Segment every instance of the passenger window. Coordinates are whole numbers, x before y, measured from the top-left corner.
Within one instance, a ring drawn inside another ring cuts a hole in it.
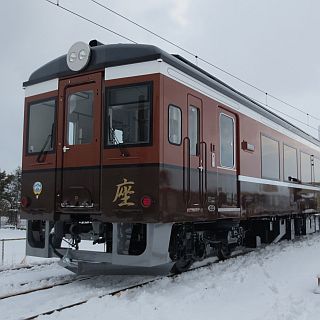
[[[262,177],[265,178],[279,180],[280,176],[280,168],[279,161],[280,163],[279,150],[279,142],[275,140],[262,135],[261,136],[261,147],[262,169]]]
[[[311,183],[311,159],[310,155],[303,152],[301,152],[301,181],[305,183]]]
[[[224,114],[220,114],[220,164],[222,167],[233,168],[235,163],[234,158],[234,122],[233,118]]]
[[[93,134],[93,91],[83,91],[71,94],[68,98],[68,106],[67,129],[67,136],[68,144],[71,145],[88,144],[92,142]]]
[[[181,144],[182,134],[182,114],[180,108],[179,108],[175,106],[171,105],[169,107],[169,125],[168,130],[169,130],[168,134],[169,138],[169,142],[172,144],[180,145]]]
[[[137,85],[130,85],[121,87],[107,88],[107,102],[106,123],[105,140],[108,146],[116,145],[120,144],[129,145],[146,144],[151,142],[151,109],[152,103],[151,88],[151,84],[141,84]]]
[[[54,147],[55,108],[56,103],[55,99],[32,103],[29,108],[28,130],[27,143],[27,153],[35,153],[52,151]]]
[[[190,154],[193,155],[197,155],[198,153],[199,137],[199,109],[193,106],[189,106],[188,117],[188,136],[190,140]]]
[[[297,151],[295,148],[285,145],[284,146],[283,152],[284,156],[284,180],[287,181],[293,181],[293,179],[297,179],[298,175],[297,170]]]
[[[314,183],[319,185],[320,183],[320,159],[316,158],[314,158]]]

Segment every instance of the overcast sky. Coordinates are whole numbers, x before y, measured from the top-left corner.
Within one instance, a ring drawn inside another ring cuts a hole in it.
[[[320,92],[320,48],[319,39],[320,21],[319,17],[320,1],[316,0],[202,0],[165,0],[159,1],[133,0],[98,0],[103,4],[115,10],[203,58],[266,91],[320,118],[320,113],[318,108]],[[22,88],[22,82],[27,80],[33,71],[47,62],[65,53],[74,42],[96,39],[106,44],[128,42],[110,33],[69,14],[43,0],[11,0],[2,2],[0,10],[0,61],[1,65],[0,84],[1,91],[0,118],[0,170],[11,171],[21,163],[24,92]],[[171,53],[178,53],[195,63],[195,58],[160,40],[96,5],[91,0],[60,0],[60,4],[83,15],[140,43],[153,44]],[[250,96],[265,102],[264,95],[245,86],[215,69],[198,61],[198,65]],[[269,99],[268,103],[283,112],[304,122],[308,121],[311,126],[318,127],[319,121]],[[291,120],[312,135],[317,135],[316,131]]]

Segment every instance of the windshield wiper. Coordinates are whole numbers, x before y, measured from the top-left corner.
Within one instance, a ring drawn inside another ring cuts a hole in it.
[[[52,124],[51,132],[47,137],[44,144],[39,153],[36,160],[39,163],[43,163],[45,161],[48,151],[45,151],[46,148],[49,142],[50,141],[51,141],[50,145],[51,151],[53,147],[53,138],[52,140],[54,128],[54,124]]]
[[[129,155],[128,151],[124,148],[123,147],[116,136],[115,131],[115,129],[114,128],[110,128],[110,135],[112,139],[113,144],[117,146],[118,146],[120,152],[122,157],[128,157]]]

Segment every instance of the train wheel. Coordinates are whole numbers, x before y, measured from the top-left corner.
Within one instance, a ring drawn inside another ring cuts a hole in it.
[[[220,249],[218,251],[218,256],[219,260],[224,260],[228,259],[231,255],[231,251],[230,247],[226,242],[222,242],[221,245]]]
[[[190,259],[191,260],[186,260],[180,259],[182,260],[177,261],[174,265],[171,270],[172,273],[176,274],[180,274],[188,270],[192,264],[194,262]]]

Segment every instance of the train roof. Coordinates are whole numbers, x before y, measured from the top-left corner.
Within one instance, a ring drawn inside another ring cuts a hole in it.
[[[186,59],[178,55],[168,53],[153,45],[139,44],[114,44],[104,45],[94,40],[90,42],[91,50],[91,55],[90,62],[84,71],[92,71],[103,68],[156,60],[160,59],[221,93],[260,114],[275,123],[285,128],[320,147],[320,141],[258,103],[197,66]],[[28,81],[24,82],[23,85],[25,87],[52,79],[76,75],[84,70],[76,72],[69,69],[67,63],[66,54],[47,63],[32,73]]]

